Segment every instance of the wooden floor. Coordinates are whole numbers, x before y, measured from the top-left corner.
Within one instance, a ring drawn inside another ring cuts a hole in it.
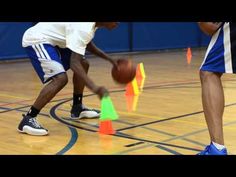
[[[73,121],[69,119],[69,112],[71,107],[72,89],[71,79],[72,71],[68,72],[70,80],[68,84],[42,111],[38,118],[39,122],[51,132],[48,136],[40,137],[36,137],[18,133],[17,128],[18,124],[21,119],[23,114],[27,111],[39,92],[42,86],[32,67],[30,62],[9,62],[0,64],[0,154],[116,154],[152,154],[157,155],[161,154],[174,155],[182,154],[187,155],[192,155],[203,149],[209,142],[209,137],[202,109],[201,100],[201,91],[198,73],[198,69],[204,56],[205,50],[196,49],[191,51],[193,55],[191,64],[187,64],[186,59],[186,50],[176,51],[135,54],[125,55],[130,57],[135,63],[143,62],[146,75],[143,91],[136,98],[136,109],[134,105],[132,110],[128,110],[124,87],[116,84],[111,78],[109,63],[97,58],[89,58],[91,65],[89,76],[100,85],[106,86],[110,91],[110,95],[119,117],[118,121],[113,121],[113,126],[116,131],[116,135],[102,135],[98,133],[99,119]],[[225,96],[226,106],[224,116],[224,124],[225,142],[230,154],[236,154],[236,77],[233,75],[223,75],[223,85],[225,89]],[[89,107],[96,108],[100,108],[100,100],[86,88],[84,102]]]

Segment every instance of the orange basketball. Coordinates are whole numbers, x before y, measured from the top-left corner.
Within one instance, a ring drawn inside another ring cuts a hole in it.
[[[120,59],[117,61],[119,69],[118,71],[114,66],[112,69],[112,73],[111,71],[113,79],[118,83],[122,84],[126,84],[130,82],[135,78],[136,72],[136,65],[130,60],[124,59]]]
[[[205,22],[198,22],[198,24],[200,28],[206,35],[210,35],[211,36],[215,33],[222,23]]]

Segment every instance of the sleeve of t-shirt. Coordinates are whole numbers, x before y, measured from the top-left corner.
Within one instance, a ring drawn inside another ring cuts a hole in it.
[[[66,47],[72,50],[72,51],[81,55],[84,55],[86,50],[87,45],[92,39],[91,35],[86,31],[82,29],[79,29],[78,26],[73,25],[66,27]]]

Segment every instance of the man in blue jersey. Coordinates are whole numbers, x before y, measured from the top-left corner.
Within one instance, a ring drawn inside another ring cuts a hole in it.
[[[210,43],[206,52],[204,60],[200,68],[200,77],[202,88],[202,101],[204,113],[210,136],[211,143],[198,155],[227,155],[227,150],[224,145],[223,126],[223,115],[225,103],[224,98],[224,93],[221,80],[221,76],[225,73],[236,73],[236,24],[227,22],[222,23],[202,22],[198,22],[199,26],[201,30],[207,34],[212,36]]]
[[[73,72],[73,105],[71,111],[71,118],[75,119],[82,118],[94,118],[99,117],[100,111],[98,110],[90,109],[84,106],[82,102],[84,86],[87,86],[90,90],[101,98],[108,94],[108,90],[101,86],[97,86],[87,75],[89,67],[89,63],[84,57],[86,50],[110,62],[113,66],[117,66],[116,60],[114,60],[100,49],[96,47],[92,40],[95,34],[96,28],[106,28],[111,30],[117,27],[118,23],[116,22],[76,22],[72,23],[38,23],[34,26],[30,28],[25,32],[22,40],[22,44],[28,55],[34,68],[42,82],[45,86],[44,87],[26,115],[23,115],[23,118],[19,124],[18,131],[24,133],[32,135],[48,135],[48,130],[42,127],[39,123],[36,118],[39,113],[44,106],[67,84],[68,80],[66,72],[70,68]]]

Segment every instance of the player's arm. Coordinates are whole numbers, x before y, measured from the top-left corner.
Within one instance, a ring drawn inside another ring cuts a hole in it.
[[[218,23],[210,22],[198,22],[198,24],[201,30],[206,34],[211,36],[221,27],[222,23],[223,22],[216,22]]]
[[[101,98],[106,95],[108,95],[108,91],[103,87],[100,87],[96,85],[95,84],[87,75],[83,68],[82,63],[81,65],[81,60],[83,60],[83,56],[74,52],[72,52],[71,56],[70,67],[74,73],[75,74],[82,80],[84,81],[86,86],[93,92],[95,93]]]
[[[115,66],[117,66],[117,64],[116,60],[113,59],[103,51],[100,49],[91,41],[92,42],[88,43],[86,50],[87,50],[93,54],[99,57],[108,61]]]

